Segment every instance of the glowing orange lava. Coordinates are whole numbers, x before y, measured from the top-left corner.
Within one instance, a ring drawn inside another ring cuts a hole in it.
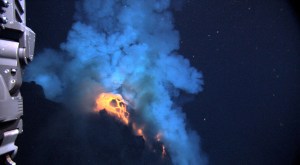
[[[135,123],[132,123],[132,127],[136,134],[136,135],[141,136],[142,136],[145,141],[146,139],[146,138],[144,134],[143,128],[138,128]]]
[[[127,104],[121,95],[117,94],[109,93],[101,93],[96,99],[96,106],[94,110],[95,112],[99,112],[100,111],[105,110],[109,115],[114,116],[120,120],[122,122],[127,125],[129,124],[129,114],[127,110]],[[144,127],[142,126],[137,126],[137,124],[133,122],[131,122],[132,124],[132,128],[136,134],[136,135],[141,136],[142,136],[145,141],[147,141],[147,139],[144,132]],[[163,134],[159,133],[154,137],[156,141],[161,142],[162,138],[162,135]],[[164,159],[167,154],[166,149],[164,145],[162,145],[162,159],[163,157]]]
[[[118,118],[124,123],[127,125],[128,125],[129,121],[129,114],[127,111],[126,104],[124,100],[121,95],[117,94],[109,93],[101,93],[96,99],[96,106],[95,111],[98,112],[102,110],[106,110],[108,113],[109,114]]]

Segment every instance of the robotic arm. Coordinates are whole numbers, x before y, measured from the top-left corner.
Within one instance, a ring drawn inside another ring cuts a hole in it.
[[[15,164],[11,159],[17,152],[18,147],[14,144],[17,137],[23,130],[22,126],[23,104],[22,97],[19,90],[22,83],[22,69],[33,59],[35,40],[35,34],[31,29],[26,26],[25,0],[0,0],[0,158],[0,164]]]

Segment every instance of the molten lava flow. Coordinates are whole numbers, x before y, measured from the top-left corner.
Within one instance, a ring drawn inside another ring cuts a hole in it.
[[[127,111],[126,104],[124,100],[121,95],[117,94],[107,93],[102,93],[97,97],[96,102],[96,106],[95,111],[97,112],[102,110],[106,110],[110,115],[115,116],[121,120],[121,121],[127,125],[128,125],[129,121],[129,114]]]
[[[121,120],[124,124],[128,125],[129,123],[129,114],[127,110],[127,105],[122,96],[118,94],[108,93],[101,93],[96,99],[96,103],[95,112],[99,112],[99,111],[103,110],[107,111],[108,114],[116,117]],[[134,122],[132,122],[132,128],[136,134],[136,135],[141,136],[142,136],[145,141],[147,141],[147,138],[144,131],[145,131],[143,126],[139,126]],[[166,158],[167,152],[165,146],[162,143],[162,158]],[[161,142],[163,134],[159,133],[154,137],[156,141]]]

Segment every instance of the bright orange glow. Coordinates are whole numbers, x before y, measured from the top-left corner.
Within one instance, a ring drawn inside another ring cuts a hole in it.
[[[129,124],[129,115],[130,115],[127,110],[127,104],[121,95],[117,94],[109,93],[101,93],[96,99],[96,106],[94,110],[95,112],[99,112],[100,111],[105,110],[109,115],[114,116],[117,118],[122,122],[127,125]],[[138,125],[134,122],[130,122],[132,123],[132,128],[137,136],[142,136],[145,141],[147,141],[144,130],[144,126],[137,126]],[[155,137],[155,141],[161,142],[162,140],[162,136],[164,136],[160,133],[158,133]],[[162,145],[162,159],[163,157],[164,159],[167,154],[166,149],[164,145]]]
[[[124,100],[121,95],[117,94],[109,93],[101,93],[96,99],[96,106],[95,111],[98,112],[102,110],[106,110],[108,113],[109,114],[118,118],[124,123],[127,125],[128,125],[129,121],[129,114],[127,111],[126,104]]]
[[[132,125],[133,130],[135,131],[136,135],[141,136],[142,136],[145,141],[146,139],[146,138],[143,131],[143,128],[138,128],[134,122]]]
[[[142,129],[138,129],[137,132],[137,133],[139,136],[143,136],[143,132]]]

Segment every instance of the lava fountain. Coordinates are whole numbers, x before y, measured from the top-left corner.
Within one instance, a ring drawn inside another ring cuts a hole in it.
[[[120,121],[124,124],[130,126],[134,131],[136,135],[141,136],[142,136],[145,141],[147,141],[146,135],[144,133],[143,127],[138,127],[136,123],[134,121],[130,121],[130,114],[127,109],[127,103],[120,94],[106,93],[100,93],[102,94],[98,95],[95,102],[96,104],[94,111],[97,112],[105,110],[110,116],[114,117]],[[161,145],[162,149],[162,158],[164,158],[167,154],[165,146],[163,144]],[[161,142],[161,138],[162,134],[158,133],[154,139],[158,142]]]
[[[127,110],[127,104],[121,95],[117,94],[109,93],[101,93],[96,99],[96,108],[93,110],[97,112],[104,110],[106,110],[106,111],[109,115],[114,116],[119,119],[125,124],[128,125],[129,121],[129,113]]]

